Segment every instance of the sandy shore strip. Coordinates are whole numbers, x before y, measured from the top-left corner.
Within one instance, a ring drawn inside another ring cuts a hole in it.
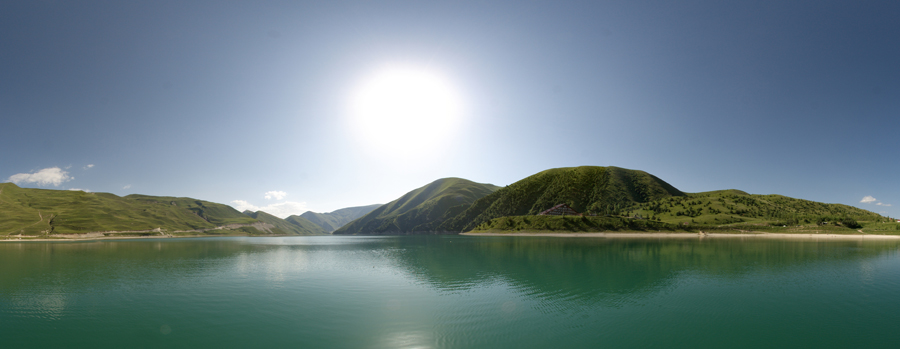
[[[851,234],[807,234],[767,233],[763,232],[753,233],[738,233],[734,234],[722,233],[708,233],[702,234],[686,232],[682,233],[634,232],[586,232],[582,233],[570,232],[535,231],[536,232],[520,231],[516,232],[467,232],[460,235],[473,236],[532,236],[555,237],[581,237],[604,238],[646,238],[661,239],[665,238],[682,239],[732,238],[788,239],[821,240],[869,240],[900,239],[900,235]]]
[[[100,237],[66,238],[47,239],[45,238],[24,238],[12,237],[6,238],[0,237],[0,243],[37,242],[81,242],[105,240],[130,240],[151,239],[155,240],[170,239],[199,238],[226,237],[284,237],[299,236],[297,235],[217,235],[167,235],[165,236],[158,235],[154,236],[108,236]]]

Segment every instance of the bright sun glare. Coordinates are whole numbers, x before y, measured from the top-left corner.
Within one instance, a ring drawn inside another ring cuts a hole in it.
[[[442,142],[447,140],[456,130],[462,116],[462,103],[455,89],[439,74],[431,70],[414,68],[390,68],[378,71],[364,80],[354,93],[351,102],[351,119],[358,136],[366,147],[382,153],[389,152],[396,154],[416,155],[435,148]]]

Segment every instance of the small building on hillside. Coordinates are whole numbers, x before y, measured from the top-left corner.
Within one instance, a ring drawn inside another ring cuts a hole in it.
[[[562,203],[564,204],[559,204],[549,209],[542,212],[538,213],[538,215],[580,215],[579,213],[567,205],[568,204]]]

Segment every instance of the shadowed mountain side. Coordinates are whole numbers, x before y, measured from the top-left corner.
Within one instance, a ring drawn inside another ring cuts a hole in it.
[[[516,182],[476,201],[464,211],[447,220],[439,226],[439,230],[459,232],[471,230],[480,224],[499,217],[512,216],[535,215],[558,204],[566,203],[578,212],[602,215],[611,214],[631,205],[673,196],[684,196],[685,194],[662,180],[645,172],[612,167],[583,166],[570,168],[559,168],[543,171]]]
[[[285,220],[290,223],[298,226],[305,230],[325,234],[329,233],[317,225],[302,217],[293,215],[295,216],[290,216]]]
[[[477,199],[489,194],[499,188],[493,185],[477,183],[462,178],[443,178],[414,190],[387,204],[383,205],[354,221],[336,230],[333,234],[396,234],[439,233],[438,226],[446,219],[462,212]]]
[[[319,213],[308,211],[299,216],[320,227],[325,231],[329,233],[370,212],[381,206],[383,204],[373,204],[373,205],[345,208],[326,213]],[[289,219],[296,216],[290,216]]]
[[[141,195],[130,195],[121,197],[108,193],[89,193],[81,191],[54,190],[21,188],[11,183],[0,183],[0,234],[5,235],[11,234],[22,235],[76,234],[111,231],[142,231],[160,228],[171,231],[213,229],[220,226],[236,224],[245,225],[257,223],[256,220],[241,213],[229,206],[190,198],[176,197],[160,197]]]
[[[322,228],[301,217],[293,216],[289,217],[290,220],[284,219],[274,216],[262,211],[255,212],[245,212],[245,214],[262,222],[271,224],[281,231],[285,234],[296,235],[325,235],[326,233]]]

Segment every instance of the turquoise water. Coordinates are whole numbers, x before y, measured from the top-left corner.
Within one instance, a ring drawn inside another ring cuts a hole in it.
[[[417,237],[217,238],[49,243],[0,243],[0,347],[360,347],[364,348],[631,347],[898,347],[900,338],[900,241],[808,241],[735,239],[695,240],[439,236]]]

